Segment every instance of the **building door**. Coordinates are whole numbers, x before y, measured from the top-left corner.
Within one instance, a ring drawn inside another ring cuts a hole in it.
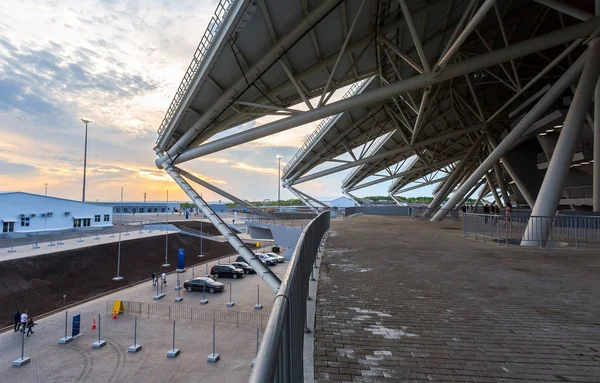
[[[2,232],[14,232],[14,222],[3,222],[3,228]]]

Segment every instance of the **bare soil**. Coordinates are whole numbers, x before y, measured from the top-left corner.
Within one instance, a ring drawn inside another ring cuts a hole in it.
[[[124,279],[118,282],[111,279],[116,276],[118,244],[114,243],[57,252],[43,255],[0,262],[0,303],[3,313],[0,317],[0,327],[12,325],[12,315],[17,308],[28,310],[30,315],[37,316],[64,306],[63,295],[67,295],[65,303],[69,304],[143,280],[150,280],[152,272],[173,271],[177,268],[177,253],[180,248],[185,249],[186,265],[191,265],[221,257],[235,252],[227,242],[223,243],[203,240],[203,259],[198,258],[200,243],[199,238],[178,234],[169,234],[168,239],[168,259],[171,266],[167,268],[162,268],[165,258],[165,236],[161,236],[124,241],[121,244],[121,275]],[[210,224],[203,223],[203,232],[218,234],[217,230]],[[186,225],[195,227],[190,220]]]

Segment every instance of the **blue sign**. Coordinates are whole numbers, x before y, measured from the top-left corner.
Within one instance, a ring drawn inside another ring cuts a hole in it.
[[[186,210],[185,215],[186,221],[189,217],[189,211]]]
[[[178,252],[178,269],[182,270],[185,269],[184,262],[184,249],[179,249]]]
[[[75,316],[73,316],[72,321],[72,337],[74,338],[78,335],[80,334],[80,325],[81,315],[79,314]]]

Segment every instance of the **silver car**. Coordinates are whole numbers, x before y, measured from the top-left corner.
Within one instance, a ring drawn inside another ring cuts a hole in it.
[[[267,255],[272,257],[272,258],[276,259],[278,263],[283,263],[285,260],[286,259],[282,256],[278,254],[271,252],[269,253],[264,253]]]

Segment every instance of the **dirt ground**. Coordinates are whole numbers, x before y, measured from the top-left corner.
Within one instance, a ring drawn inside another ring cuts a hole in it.
[[[64,306],[63,295],[67,295],[65,303],[70,304],[130,284],[146,279],[150,280],[152,272],[158,272],[165,260],[165,235],[155,237],[121,242],[121,275],[124,279],[118,282],[111,280],[116,275],[118,244],[113,243],[0,262],[0,306],[4,312],[0,315],[0,327],[12,325],[12,315],[17,308],[28,310],[30,315],[36,316]],[[171,234],[168,241],[169,245],[168,255],[171,266],[165,270],[172,271],[176,269],[178,248],[185,249],[186,265],[190,265],[200,263],[199,252],[200,243],[198,238],[177,234]],[[227,242],[223,243],[203,240],[203,262],[235,252]],[[203,231],[217,235],[216,229],[210,224],[203,223]],[[186,222],[189,226],[194,227],[190,222]]]

